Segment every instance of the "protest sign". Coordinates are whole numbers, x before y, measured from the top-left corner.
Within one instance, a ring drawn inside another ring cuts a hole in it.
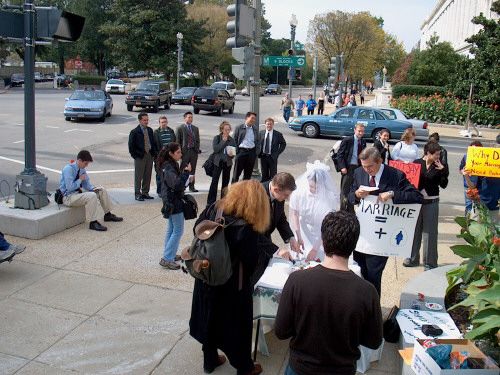
[[[415,229],[421,206],[420,204],[393,204],[391,200],[384,202],[378,201],[378,197],[370,195],[360,201],[360,203],[356,208],[356,214],[360,223],[360,236],[356,248],[358,252],[375,255],[384,256],[398,256],[406,258],[410,257]]]
[[[389,166],[393,167],[405,173],[406,177],[410,183],[418,189],[420,174],[421,169],[421,165],[417,163],[407,163],[397,160],[389,160]]]
[[[446,339],[461,338],[461,334],[448,313],[444,312],[425,311],[421,310],[403,309],[397,313],[396,318],[406,343],[413,343],[416,338],[421,339],[428,338],[422,331],[422,325],[436,325],[443,330],[443,334],[438,337],[441,339]]]
[[[480,176],[500,178],[500,148],[474,147],[468,147],[466,162],[466,169],[469,170],[471,175]]]

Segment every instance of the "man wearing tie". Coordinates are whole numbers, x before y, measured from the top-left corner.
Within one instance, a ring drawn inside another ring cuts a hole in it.
[[[423,203],[423,196],[406,178],[404,173],[388,165],[384,165],[379,151],[374,147],[369,147],[362,152],[359,156],[362,168],[356,169],[353,176],[353,182],[348,197],[350,204],[354,205],[360,203],[360,200],[370,195],[376,195],[381,202],[385,202],[391,199],[394,204],[400,204]],[[359,264],[363,277],[375,286],[380,297],[381,293],[381,281],[383,271],[387,262],[388,257],[366,254],[354,251],[353,256],[354,260]],[[378,188],[376,191],[366,191],[361,186],[368,186]]]
[[[354,170],[360,165],[359,160],[359,156],[366,146],[366,142],[363,138],[365,130],[365,125],[361,123],[357,123],[354,130],[354,135],[352,136],[345,137],[342,141],[338,151],[338,164],[341,169],[341,209],[352,212],[354,212],[353,206],[349,203],[347,199],[353,179]]]
[[[148,125],[149,119],[147,113],[142,112],[138,115],[139,125],[130,132],[128,144],[129,152],[134,160],[135,177],[134,180],[135,200],[139,201],[143,201],[146,199],[154,199],[149,194],[153,162],[158,153],[156,143],[154,140],[153,130]]]
[[[261,181],[263,182],[271,180],[277,173],[278,156],[286,149],[286,142],[281,132],[274,130],[274,120],[270,118],[265,119],[266,130],[260,131],[261,147],[261,153],[258,155],[261,160],[261,169],[262,177]]]
[[[245,123],[237,127],[234,133],[234,137],[236,144],[236,150],[235,163],[233,173],[232,183],[238,182],[240,176],[243,171],[243,180],[249,180],[251,177],[256,158],[260,153],[260,145],[261,145],[259,133],[259,128],[256,122],[256,113],[252,112],[247,112],[245,119]]]
[[[177,128],[176,135],[177,142],[181,145],[182,156],[182,160],[180,168],[181,172],[189,164],[191,164],[191,179],[189,185],[189,190],[192,192],[198,192],[194,185],[195,183],[195,175],[198,156],[201,151],[200,148],[200,139],[198,127],[192,125],[193,119],[193,114],[189,111],[184,114],[184,124]]]

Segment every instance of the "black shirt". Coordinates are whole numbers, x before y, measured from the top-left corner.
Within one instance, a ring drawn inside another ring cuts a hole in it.
[[[440,188],[446,188],[448,184],[448,178],[449,172],[447,164],[443,164],[444,168],[442,170],[438,170],[433,163],[427,170],[426,161],[422,158],[413,161],[421,165],[420,177],[419,181],[419,185],[418,189],[421,191],[423,188],[428,196],[438,196],[439,194]]]
[[[275,335],[282,340],[291,337],[290,346],[290,364],[293,370],[300,375],[309,375],[356,374],[356,362],[360,357],[359,344],[374,349],[378,348],[382,341],[382,323],[381,310],[378,293],[371,284],[350,271],[333,270],[320,265],[311,269],[293,272],[287,280],[281,296],[275,324]]]

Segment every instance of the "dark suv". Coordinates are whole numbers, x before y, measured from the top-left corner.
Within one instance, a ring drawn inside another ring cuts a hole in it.
[[[169,83],[165,81],[146,80],[139,83],[134,91],[133,91],[126,97],[125,101],[128,111],[132,111],[134,106],[144,108],[152,108],[154,113],[158,112],[160,106],[164,106],[165,109],[169,109],[171,104],[172,97],[172,93],[170,90]]]
[[[216,112],[218,116],[221,116],[224,110],[228,110],[229,114],[233,114],[234,110],[235,101],[226,90],[221,90],[209,88],[198,88],[194,93],[191,102],[195,114],[198,114],[200,110]]]
[[[24,74],[17,73],[13,73],[11,77],[11,84],[10,82],[11,87],[20,86],[22,86],[24,83]]]

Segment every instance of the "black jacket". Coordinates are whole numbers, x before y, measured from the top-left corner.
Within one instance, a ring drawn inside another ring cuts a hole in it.
[[[449,172],[447,164],[443,164],[444,168],[441,170],[436,169],[434,165],[431,165],[429,169],[426,169],[426,161],[421,158],[414,161],[414,163],[420,164],[421,166],[419,182],[419,190],[425,189],[428,196],[438,196],[440,191],[440,187],[444,189],[448,184],[448,178]]]
[[[242,142],[245,137],[246,133],[246,128],[247,128],[245,124],[243,124],[237,127],[236,128],[234,134],[234,139],[236,143],[236,152],[238,155],[239,151],[239,146]],[[259,128],[257,125],[253,125],[252,127],[254,134],[254,138],[256,155],[260,155],[260,145]]]
[[[281,132],[273,129],[273,133],[271,145],[271,156],[274,161],[276,161],[281,153],[285,150],[286,146],[286,142]],[[258,157],[262,156],[265,150],[265,142],[266,130],[262,130],[264,131],[260,131],[260,147],[261,151]]]
[[[382,142],[378,140],[375,140],[373,146],[377,148],[380,153],[384,164],[388,164],[388,162],[393,159],[391,159],[390,151],[389,147],[387,150],[383,145]]]
[[[162,172],[161,177],[161,196],[164,203],[167,202],[174,207],[171,214],[176,214],[183,211],[183,207],[182,198],[184,194],[185,186],[187,180],[190,175],[186,172],[181,172],[177,163],[172,160],[166,160],[161,167]]]
[[[379,183],[379,191],[373,192],[373,196],[383,192],[394,191],[393,204],[418,203],[423,203],[423,196],[406,178],[405,173],[387,165],[385,165]],[[355,195],[355,191],[362,185],[369,186],[370,175],[360,167],[354,171],[353,182],[348,197],[349,202],[353,205],[358,204],[359,200]]]
[[[348,136],[343,139],[339,148],[338,153],[338,164],[340,169],[347,168],[350,164],[354,147],[354,136]],[[361,152],[366,146],[366,142],[362,137],[361,142]]]
[[[229,168],[233,163],[233,158],[229,157],[224,151],[226,146],[231,146],[236,147],[236,144],[233,138],[229,136],[227,141],[223,141],[221,133],[220,135],[215,136],[212,143],[213,148],[214,160],[214,165],[221,167],[221,162],[225,163]]]
[[[132,130],[129,135],[128,147],[130,155],[135,159],[141,159],[145,156],[144,139],[144,135],[140,125]],[[158,154],[158,150],[154,137],[153,130],[149,127],[147,127],[148,134],[151,147],[150,152],[151,156],[155,159]]]

